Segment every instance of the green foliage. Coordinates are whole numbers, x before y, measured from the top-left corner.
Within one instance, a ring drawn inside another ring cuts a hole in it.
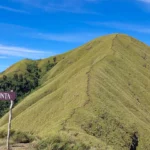
[[[9,76],[3,75],[3,78],[0,78],[0,91],[7,91],[14,90],[17,94],[17,99],[15,100],[15,104],[16,104],[22,99],[26,96],[31,93],[31,91],[38,87],[39,85],[40,78],[42,74],[40,73],[42,73],[40,68],[38,68],[38,66],[37,62],[28,63],[26,68],[26,72],[24,74],[20,73],[21,74],[14,73],[13,76]],[[8,113],[9,105],[10,105],[8,101],[0,101],[0,117],[2,117],[7,111]],[[47,64],[46,65],[46,69],[44,73],[43,71],[43,74],[53,68],[56,64],[57,63],[50,63],[50,61],[49,60]]]
[[[13,79],[17,81],[18,81],[18,75],[19,74],[15,73]]]
[[[46,66],[46,71],[48,71],[52,69],[55,65],[55,63],[50,63],[50,62],[49,60]]]
[[[5,75],[3,75],[3,80],[6,81],[7,80],[7,76]]]
[[[19,102],[24,96],[28,94],[37,87],[38,87],[39,83],[39,81],[40,75],[39,70],[36,63],[32,63],[34,64],[28,64],[27,67],[27,73],[24,75],[15,73],[13,76],[14,77],[8,77],[5,75],[4,74],[3,79],[0,79],[0,91],[7,91],[14,90],[17,94],[17,99],[15,100],[15,104]],[[4,115],[8,110],[9,104],[9,102],[5,101],[0,101],[0,117]]]
[[[57,57],[54,57],[53,60],[55,64],[57,60]]]
[[[0,130],[0,139],[6,138],[7,137],[7,133],[6,130]]]
[[[12,140],[16,143],[31,143],[34,139],[35,138],[31,135],[27,133],[19,132],[15,132],[12,136]]]
[[[66,138],[66,140],[59,137],[52,137],[54,138],[49,138],[45,140],[40,141],[36,146],[36,149],[39,150],[89,150],[90,148],[91,147],[87,146],[84,144],[78,141],[72,141],[68,139],[68,141]]]
[[[28,133],[22,132],[11,130],[10,136],[12,141],[16,143],[30,143],[36,138],[34,136]],[[0,139],[3,139],[7,137],[7,131],[5,130],[0,130]]]

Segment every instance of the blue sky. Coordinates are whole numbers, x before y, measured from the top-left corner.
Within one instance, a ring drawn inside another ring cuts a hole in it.
[[[0,3],[0,71],[2,71],[14,63],[22,59],[29,58],[34,59],[38,59],[43,58],[57,54],[62,53],[75,48],[95,38],[106,34],[117,33],[124,33],[132,36],[150,45],[150,0],[1,0]]]

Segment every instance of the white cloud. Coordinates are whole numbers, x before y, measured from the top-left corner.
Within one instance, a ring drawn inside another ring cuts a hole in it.
[[[6,32],[8,28],[10,33],[17,36],[22,37],[26,37],[32,39],[38,39],[50,41],[64,42],[67,43],[81,43],[86,42],[94,38],[103,34],[105,33],[103,32],[104,33],[88,32],[76,32],[60,33],[54,33],[38,32],[36,29],[12,24],[8,24],[0,23],[0,32],[2,28],[3,29],[6,29]]]
[[[142,9],[144,12],[148,12],[149,14],[150,10],[150,0],[136,0],[138,3],[138,7]]]
[[[145,33],[150,34],[150,27],[146,26],[139,25],[126,23],[116,22],[88,22],[85,24],[88,24],[96,26],[106,26],[106,27],[119,29],[137,32],[141,33]]]
[[[27,36],[34,38],[46,40],[55,41],[62,42],[77,43],[81,43],[86,42],[100,35],[99,33],[92,33],[84,32],[86,33],[82,32],[84,33],[80,32],[82,33],[68,33],[64,34],[62,33],[58,34],[52,33],[36,33],[30,34],[30,32]]]
[[[21,10],[9,7],[0,5],[0,9],[2,9],[8,11],[19,13],[26,13],[27,15],[28,12]]]
[[[47,57],[53,54],[52,52],[48,52],[37,50],[29,49],[20,47],[16,47],[4,45],[0,45],[0,55],[2,55],[4,57],[18,57],[25,58],[38,59]]]
[[[145,3],[149,3],[150,5],[150,0],[137,0]]]
[[[59,3],[58,1],[50,0],[52,1],[46,0],[11,0],[13,1],[21,3],[24,5],[31,6],[36,8],[41,9],[48,12],[68,12],[73,13],[88,14],[92,14],[103,15],[99,13],[92,10],[88,10],[84,7],[87,2],[90,3],[94,3],[100,1],[98,0],[59,0]]]
[[[100,0],[84,0],[87,2],[91,2],[89,3],[94,2],[98,2]]]
[[[9,57],[4,56],[0,56],[0,59],[7,59]]]

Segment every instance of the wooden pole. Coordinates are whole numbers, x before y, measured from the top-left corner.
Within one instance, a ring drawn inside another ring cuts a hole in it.
[[[10,146],[9,142],[10,138],[11,124],[12,116],[12,110],[14,102],[12,99],[11,102],[9,112],[9,117],[8,128],[7,141],[7,150],[10,150]],[[13,92],[13,90],[10,91]]]

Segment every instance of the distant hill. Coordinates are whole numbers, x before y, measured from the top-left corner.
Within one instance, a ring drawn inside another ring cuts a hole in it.
[[[0,77],[1,79],[3,75],[12,76],[16,73],[19,74],[23,74],[27,73],[27,66],[34,63],[37,63],[38,68],[42,70],[41,71],[45,73],[46,69],[46,64],[47,66],[48,62],[52,62],[51,63],[55,60],[52,59],[56,56],[54,56],[44,59],[37,60],[25,59],[21,61],[18,62],[7,69],[1,73],[0,72]],[[61,55],[57,55],[57,59],[56,61],[58,62],[65,57],[65,55],[69,53],[69,52]]]
[[[76,49],[62,55],[56,56],[57,63],[53,68],[46,72],[46,65],[48,61],[53,61],[54,57],[36,61],[37,64],[42,73],[40,80],[40,86],[33,92],[22,100],[13,110],[13,115],[12,128],[17,131],[28,132],[43,139],[50,137],[59,137],[83,144],[88,147],[84,148],[80,146],[80,149],[113,150],[150,150],[150,66],[150,47],[143,43],[127,35],[119,34],[113,34],[98,38]],[[17,71],[23,73],[25,72],[27,63],[32,63],[32,60],[24,60],[7,69],[2,75],[10,75]],[[7,128],[8,113],[2,118],[0,120],[0,130]],[[55,140],[56,144],[61,143],[59,140]],[[67,142],[71,145],[72,143]]]

